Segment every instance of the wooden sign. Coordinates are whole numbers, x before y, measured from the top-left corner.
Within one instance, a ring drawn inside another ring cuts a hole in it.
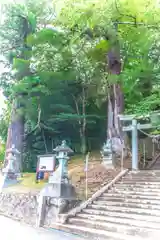
[[[39,155],[38,158],[37,168],[37,172],[53,172],[55,169],[56,164],[56,160],[55,155],[51,154],[46,154],[48,155]]]

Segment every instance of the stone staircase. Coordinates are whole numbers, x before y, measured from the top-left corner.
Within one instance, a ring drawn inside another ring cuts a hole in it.
[[[77,234],[78,233],[82,236],[90,239],[109,240],[141,240],[143,239],[158,240],[160,235],[160,170],[142,170],[144,171],[133,172],[129,172],[111,187],[111,186],[99,196],[86,204],[81,211],[77,211],[74,215],[68,215],[66,223],[57,224],[56,228]]]

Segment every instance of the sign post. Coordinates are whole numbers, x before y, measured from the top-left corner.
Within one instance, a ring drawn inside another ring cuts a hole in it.
[[[40,155],[38,156],[37,169],[37,173],[36,182],[38,179],[37,180],[39,173],[43,173],[44,174],[46,172],[50,173],[54,172],[56,163],[55,155],[51,154],[48,154],[44,155]]]
[[[85,168],[86,180],[86,189],[85,193],[86,197],[86,201],[88,198],[88,169],[89,157],[90,153],[88,152],[87,156],[86,154],[85,164]]]

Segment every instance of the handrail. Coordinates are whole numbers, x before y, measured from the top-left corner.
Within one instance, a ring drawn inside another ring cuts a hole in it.
[[[160,153],[154,157],[152,161],[146,169],[149,169],[147,170],[151,169],[158,160],[159,158],[160,160]]]

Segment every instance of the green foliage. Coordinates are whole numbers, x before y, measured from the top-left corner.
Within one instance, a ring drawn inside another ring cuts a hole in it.
[[[7,102],[6,105],[5,109],[0,110],[2,111],[2,112],[0,116],[0,135],[1,143],[4,144],[6,143],[7,139],[8,127],[10,122],[11,114],[11,106],[10,102]]]
[[[5,120],[7,119],[4,119],[4,116],[6,115],[2,116],[1,115],[0,124],[0,136],[3,142],[6,142],[7,138],[7,132],[9,123]]]
[[[5,156],[5,144],[2,144],[1,142],[0,153],[0,164],[3,163]]]
[[[63,139],[67,139],[74,149],[79,152],[82,132],[89,150],[99,148],[104,141],[106,129],[106,106],[108,90],[111,85],[118,82],[122,85],[125,102],[125,113],[141,114],[160,109],[160,93],[159,30],[157,26],[160,21],[159,9],[155,7],[156,1],[149,0],[147,5],[145,0],[133,1],[122,0],[116,1],[112,0],[92,1],[83,0],[79,2],[78,0],[53,1],[53,5],[47,1],[36,1],[26,0],[26,4],[11,4],[5,8],[5,20],[0,29],[1,51],[5,58],[4,63],[10,67],[9,73],[2,74],[0,83],[6,95],[12,99],[16,97],[25,118],[25,148],[24,165],[26,169],[36,167],[36,155],[52,151],[53,147]],[[111,76],[108,72],[107,54],[112,50],[119,52],[119,47],[122,61],[122,73],[117,76]],[[6,121],[0,120],[0,130],[5,130]],[[121,22],[129,22],[133,24],[120,24],[116,25],[117,21]],[[0,131],[4,141],[6,136],[6,132]],[[148,24],[156,25],[150,28]],[[25,20],[26,29],[23,28]],[[138,26],[138,22],[143,23]]]
[[[33,35],[29,35],[27,39],[27,43],[32,46],[32,45],[47,44],[45,43],[52,44],[53,44],[55,48],[57,45],[59,49],[60,48],[62,43],[65,45],[65,41],[61,41],[64,39],[64,35],[59,33],[55,30],[51,29],[42,29],[42,30]]]
[[[30,62],[26,60],[17,58],[14,58],[13,61],[13,70],[15,68],[16,69],[20,69],[20,71],[26,71],[26,69],[28,69],[30,65]]]

